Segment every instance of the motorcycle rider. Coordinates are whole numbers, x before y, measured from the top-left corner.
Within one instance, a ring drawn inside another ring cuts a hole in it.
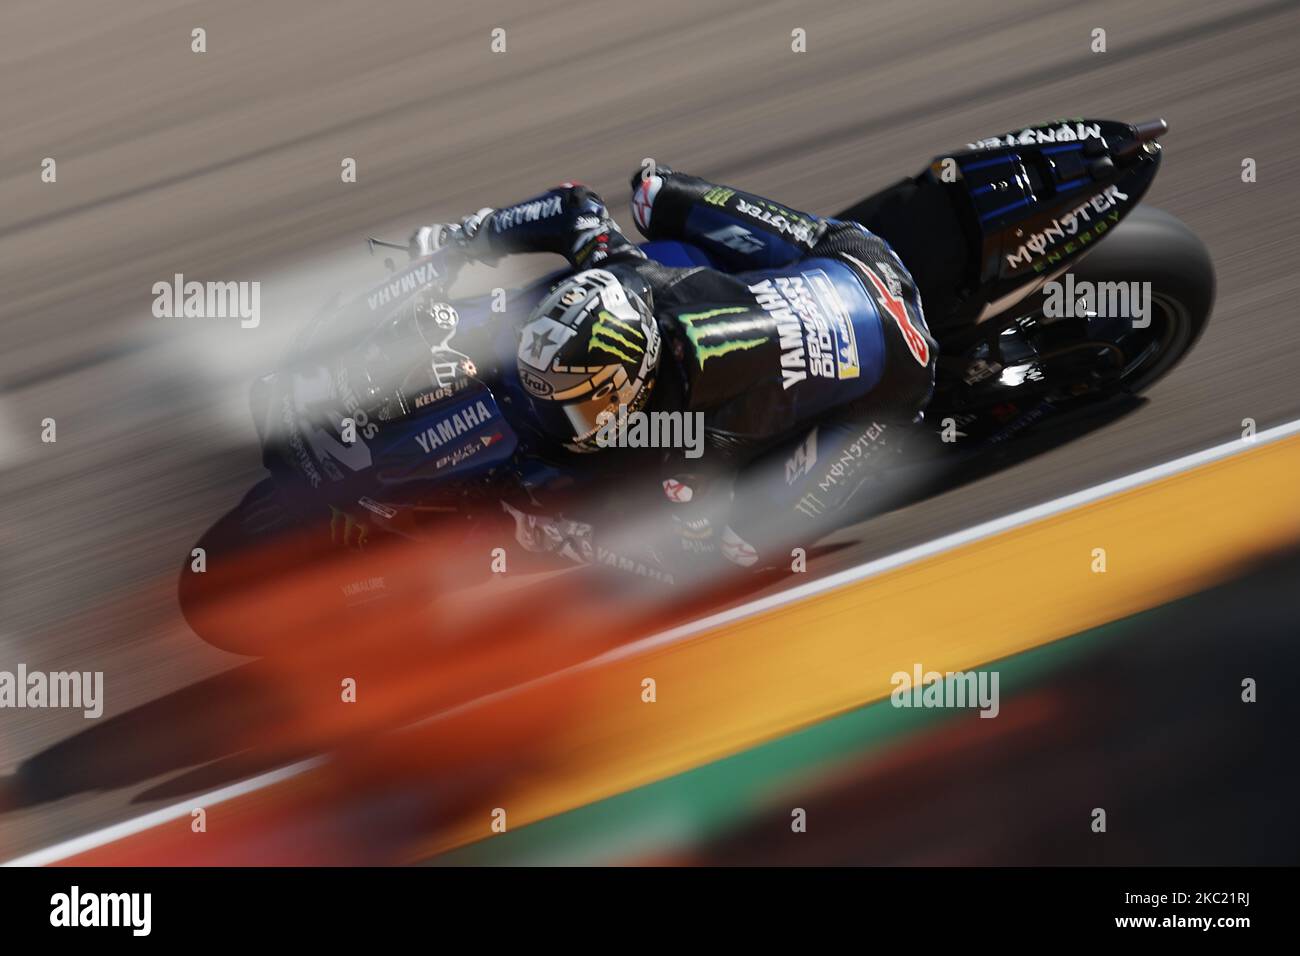
[[[425,255],[450,246],[468,259],[492,264],[509,253],[550,252],[564,256],[576,272],[556,285],[523,324],[518,350],[518,371],[540,430],[569,452],[596,452],[634,412],[680,411],[702,415],[705,453],[698,460],[670,451],[656,476],[674,520],[681,549],[687,555],[718,552],[741,567],[787,562],[791,544],[807,544],[830,529],[908,427],[918,421],[932,393],[937,346],[930,334],[912,276],[886,242],[857,223],[820,218],[755,195],[658,166],[647,166],[632,177],[632,218],[648,240],[678,240],[703,251],[708,260],[670,267],[651,259],[622,233],[598,195],[579,183],[566,183],[513,206],[481,210],[457,223],[421,227],[411,239],[413,254]]]

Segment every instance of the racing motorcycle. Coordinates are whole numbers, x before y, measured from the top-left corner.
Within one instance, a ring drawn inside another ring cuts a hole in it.
[[[1069,119],[1012,131],[937,157],[927,168],[837,213],[887,239],[914,276],[931,330],[940,344],[934,394],[918,439],[908,445],[909,464],[993,460],[1004,451],[1106,403],[1128,402],[1171,371],[1203,334],[1216,290],[1213,266],[1202,242],[1176,218],[1140,204],[1160,167],[1166,123]],[[414,259],[353,299],[319,314],[296,340],[280,367],[254,384],[251,404],[269,475],[208,537],[215,545],[246,532],[319,520],[326,502],[343,503],[377,529],[407,538],[451,532],[459,541],[514,539],[533,552],[551,550],[558,563],[606,564],[669,581],[673,575],[652,553],[594,558],[580,530],[590,527],[580,510],[611,456],[547,457],[526,413],[528,400],[514,363],[520,321],[565,272],[553,273],[519,290],[450,298],[457,263],[444,252]],[[670,267],[709,263],[704,251],[679,241],[652,241],[641,246],[648,256]],[[537,539],[548,534],[566,540],[563,548],[538,548]],[[1114,304],[1126,291],[1134,297],[1125,309]]]

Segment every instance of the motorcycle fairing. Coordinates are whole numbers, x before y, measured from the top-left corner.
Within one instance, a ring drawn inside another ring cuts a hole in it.
[[[960,172],[956,192],[962,197],[978,237],[980,298],[986,305],[1007,296],[1018,287],[1034,287],[1049,275],[1066,269],[1138,205],[1158,171],[1161,153],[1152,139],[1143,139],[1135,126],[1110,121],[1074,120],[1038,126],[982,141],[952,155]],[[943,182],[945,156],[933,163],[928,175]]]
[[[966,332],[978,321],[1011,308],[1053,274],[1069,267],[1138,205],[1158,171],[1161,153],[1154,140],[1166,130],[1163,122],[1133,125],[1110,121],[1074,120],[1039,125],[980,141],[934,159],[924,172],[885,189],[840,212],[836,218],[858,221],[891,244],[917,281],[930,328],[942,345],[949,334]]]
[[[489,388],[476,381],[473,386],[430,406],[420,414],[382,428],[372,445],[375,479],[380,488],[391,491],[416,482],[470,477],[508,461],[514,454],[518,441]]]

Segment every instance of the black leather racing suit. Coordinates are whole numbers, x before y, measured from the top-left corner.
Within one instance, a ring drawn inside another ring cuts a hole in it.
[[[473,244],[486,259],[510,253],[548,251],[563,255],[575,269],[605,268],[634,290],[647,291],[666,343],[649,410],[701,412],[706,446],[702,458],[667,455],[659,479],[679,529],[678,543],[687,554],[719,552],[740,565],[788,562],[790,549],[827,532],[906,427],[917,421],[932,392],[936,352],[911,275],[885,242],[856,223],[817,218],[754,195],[663,168],[633,177],[633,219],[647,239],[686,242],[708,256],[697,265],[669,267],[651,259],[624,236],[595,192],[570,182],[522,203],[497,210],[485,219]]]

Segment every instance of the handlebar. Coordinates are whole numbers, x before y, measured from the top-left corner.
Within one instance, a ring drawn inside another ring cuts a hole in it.
[[[413,243],[399,243],[368,235],[366,239],[369,251],[373,255],[376,246],[397,249],[407,252],[409,262],[426,259],[434,266],[435,280],[429,283],[429,287],[444,296],[449,293],[449,289],[466,260],[464,256],[457,254],[455,246],[449,245],[423,256]],[[395,268],[390,260],[386,260],[391,270]]]

